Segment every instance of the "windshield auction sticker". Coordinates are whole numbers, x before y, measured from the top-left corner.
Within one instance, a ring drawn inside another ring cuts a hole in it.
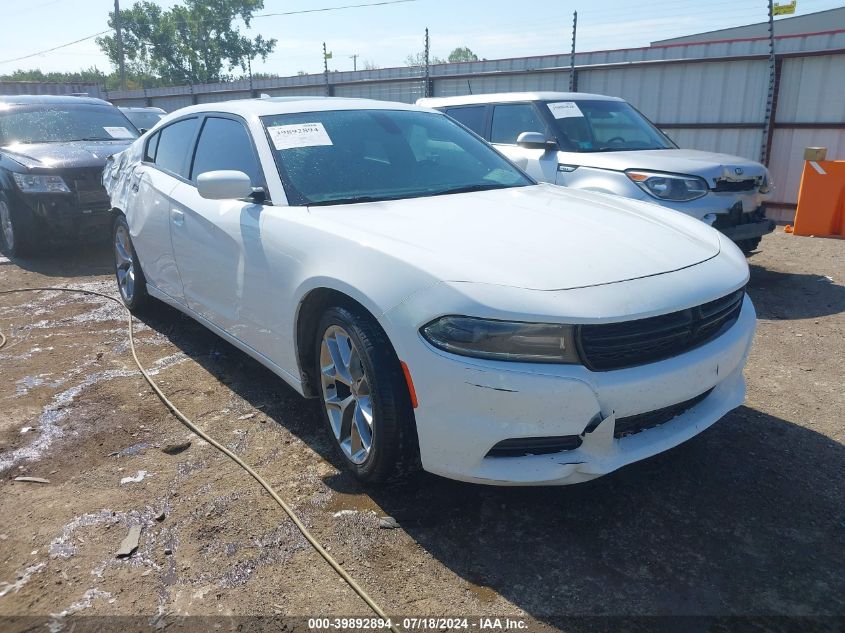
[[[129,139],[133,138],[133,134],[125,127],[121,127],[106,127],[102,128],[113,138],[118,139]]]
[[[267,128],[276,150],[321,146],[329,146],[333,145],[332,141],[322,123],[315,122],[289,125],[271,126]]]
[[[548,107],[555,119],[558,119],[574,117],[584,117],[584,115],[578,106],[575,102],[557,102],[553,103],[549,103]]]

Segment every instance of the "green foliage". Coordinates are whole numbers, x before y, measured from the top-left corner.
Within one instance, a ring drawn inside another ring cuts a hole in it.
[[[107,74],[95,67],[91,67],[74,72],[44,72],[39,69],[24,70],[20,69],[9,74],[0,76],[0,80],[7,81],[56,82],[61,83],[97,83],[103,86],[108,90],[114,90],[119,89],[119,77],[117,71]],[[139,75],[127,72],[127,89],[138,89],[148,87],[156,87],[164,85],[161,79],[147,75]]]
[[[187,0],[166,10],[147,0],[141,0],[128,9],[121,9],[120,13],[127,74],[158,77],[166,84],[194,84],[224,81],[232,77],[225,72],[239,68],[246,72],[248,60],[259,58],[264,60],[276,45],[276,39],[265,39],[260,35],[253,39],[243,36],[233,22],[239,18],[249,28],[254,12],[263,8],[263,0]],[[114,65],[118,66],[118,53],[115,35],[108,35],[97,39],[98,44]],[[110,12],[109,26],[114,28],[114,13]]]
[[[425,56],[424,52],[420,52],[413,55],[408,55],[405,60],[405,65],[411,67],[421,67],[425,66]],[[445,60],[435,56],[435,57],[430,58],[430,65],[449,63]]]
[[[473,51],[467,47],[457,47],[448,55],[448,62],[453,63],[478,61],[479,59],[477,55]]]
[[[430,65],[439,64],[479,61],[478,57],[472,50],[467,47],[457,47],[449,55],[447,59],[443,59],[435,56],[430,59]],[[415,54],[406,56],[405,65],[411,67],[421,67],[425,65],[425,55],[423,51]]]

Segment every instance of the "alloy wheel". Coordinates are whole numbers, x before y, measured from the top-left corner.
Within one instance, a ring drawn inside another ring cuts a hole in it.
[[[323,335],[320,351],[321,382],[325,406],[334,436],[346,457],[357,466],[364,463],[370,454],[373,441],[374,419],[370,383],[357,348],[348,332],[339,326],[333,325],[327,329]]]
[[[134,297],[135,291],[135,277],[134,262],[132,251],[131,240],[126,227],[121,225],[116,228],[115,235],[114,244],[116,267],[116,273],[121,294],[123,298],[127,303],[131,303]]]

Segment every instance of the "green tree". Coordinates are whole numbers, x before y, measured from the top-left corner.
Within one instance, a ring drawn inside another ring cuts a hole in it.
[[[448,55],[448,62],[453,63],[478,61],[479,59],[477,55],[473,51],[467,47],[457,47]]]
[[[0,80],[7,81],[28,81],[70,83],[97,83],[104,86],[108,90],[114,90],[119,88],[120,81],[117,71],[107,74],[94,66],[78,71],[64,72],[54,71],[46,73],[39,69],[24,70],[20,69],[8,74],[0,76]],[[164,85],[160,78],[149,75],[142,75],[129,72],[127,76],[127,89],[134,89]]]
[[[423,67],[425,64],[425,52],[420,52],[415,54],[406,56],[405,65],[411,67]],[[429,59],[431,65],[448,63],[447,61],[436,56]]]
[[[239,68],[246,72],[248,60],[259,58],[264,60],[275,47],[276,39],[266,39],[259,35],[253,39],[243,36],[233,22],[238,18],[249,28],[254,12],[263,8],[263,0],[187,0],[166,10],[147,0],[141,0],[128,9],[121,9],[120,14],[127,73],[140,76],[155,76],[167,83],[212,83],[231,78],[226,72]],[[114,65],[119,65],[116,39],[113,34],[96,39],[98,44]],[[109,26],[114,28],[114,13],[110,12]]]

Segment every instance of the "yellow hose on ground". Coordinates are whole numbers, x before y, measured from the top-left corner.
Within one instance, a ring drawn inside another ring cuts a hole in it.
[[[129,342],[133,359],[143,377],[166,407],[193,433],[204,440],[231,459],[257,481],[283,510],[310,544],[334,570],[378,616],[386,621],[390,619],[375,601],[322,546],[309,531],[291,508],[264,478],[232,451],[211,437],[198,427],[171,402],[142,365],[137,355],[134,340],[134,328],[133,315],[119,299],[96,291],[57,287],[35,287],[0,291],[0,295],[6,295],[46,291],[56,291],[100,297],[116,303],[126,310],[128,317]],[[0,351],[6,345],[6,338],[0,330]],[[391,630],[395,633],[399,633],[399,626],[391,620]]]

